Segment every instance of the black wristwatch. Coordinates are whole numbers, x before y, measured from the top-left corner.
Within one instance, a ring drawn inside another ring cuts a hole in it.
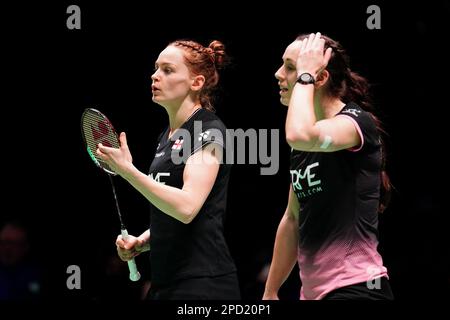
[[[310,73],[303,73],[298,77],[297,82],[301,84],[313,84],[315,83],[315,79],[314,78]]]

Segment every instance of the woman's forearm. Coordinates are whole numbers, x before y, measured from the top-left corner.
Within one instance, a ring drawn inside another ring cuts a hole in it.
[[[273,256],[268,277],[266,284],[265,290],[268,295],[276,293],[287,278],[295,265],[297,259],[298,237],[298,233],[297,222],[295,218],[287,213],[283,217],[278,228],[275,241]]]
[[[292,148],[302,150],[307,150],[315,144],[318,136],[318,129],[315,127],[316,119],[314,108],[314,85],[304,85],[296,84],[293,90],[289,106],[285,125],[286,139],[288,143]]]
[[[147,175],[146,175],[135,168],[132,169],[124,178],[147,199],[160,210],[178,220],[184,223],[189,223],[192,219],[193,214],[195,211],[195,201],[189,192],[157,182]]]

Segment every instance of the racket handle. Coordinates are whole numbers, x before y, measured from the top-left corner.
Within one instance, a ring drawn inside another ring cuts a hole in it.
[[[139,280],[141,276],[137,269],[137,266],[134,258],[128,261],[127,261],[129,269],[130,272],[129,277],[131,281],[137,281]],[[128,237],[128,233],[126,229],[122,229],[121,232],[122,238],[126,241]]]

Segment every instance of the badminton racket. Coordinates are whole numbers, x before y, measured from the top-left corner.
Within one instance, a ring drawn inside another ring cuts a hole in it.
[[[98,144],[101,143],[105,146],[115,148],[119,148],[120,144],[118,136],[113,126],[106,116],[99,111],[91,108],[86,108],[82,115],[81,122],[81,130],[86,149],[90,157],[97,166],[98,167],[107,173],[111,184],[117,210],[121,226],[121,232],[122,238],[126,241],[128,237],[128,232],[123,221],[119,206],[113,178],[116,174],[108,164],[96,154]],[[131,281],[138,281],[140,278],[140,274],[137,269],[136,263],[134,259],[127,261],[130,273],[129,276]]]

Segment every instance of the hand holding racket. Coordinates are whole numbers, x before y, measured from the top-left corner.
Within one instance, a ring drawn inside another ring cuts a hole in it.
[[[136,237],[129,235],[126,240],[119,234],[116,241],[117,251],[119,256],[121,260],[126,261],[130,260],[141,253],[145,251],[149,247],[148,243]]]
[[[91,158],[97,166],[107,172],[112,188],[121,226],[121,232],[122,238],[126,241],[128,237],[128,232],[123,222],[112,177],[117,174],[114,170],[119,168],[115,166],[113,167],[101,157],[101,152],[97,153],[97,147],[99,144],[111,148],[122,149],[116,132],[109,120],[100,112],[94,109],[88,108],[83,113],[81,120],[81,129],[83,138],[87,151]],[[127,260],[130,273],[130,278],[132,281],[136,281],[140,279],[140,274],[138,271],[134,258],[128,261]],[[126,156],[126,160],[131,161],[131,153],[130,155],[127,146],[125,152],[122,156]]]
[[[118,148],[109,146],[104,144],[100,142],[96,151],[96,156],[100,157],[102,160],[108,164],[111,170],[125,178],[126,173],[132,165],[132,157],[127,144],[126,136],[124,132],[122,132],[119,137],[119,141],[120,147]]]

